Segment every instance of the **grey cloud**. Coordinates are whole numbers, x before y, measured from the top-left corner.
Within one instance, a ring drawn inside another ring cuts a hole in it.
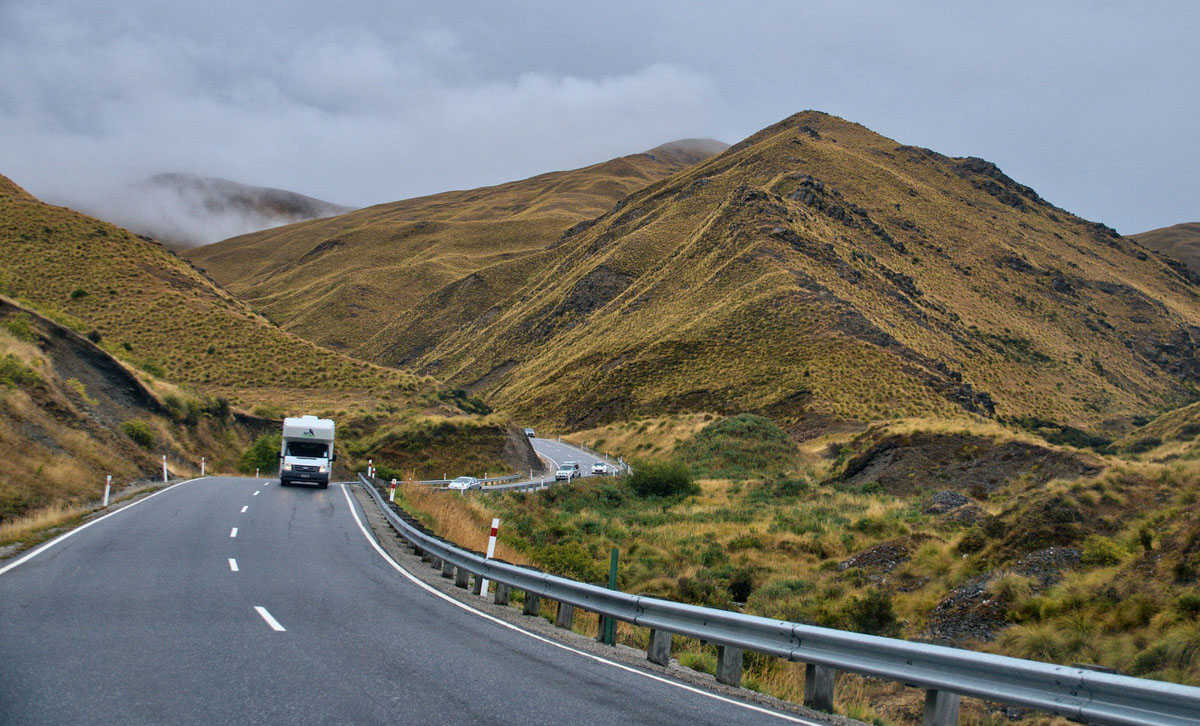
[[[486,184],[592,163],[682,137],[714,137],[733,142],[795,111],[815,107],[857,121],[891,137],[951,154],[985,156],[1059,205],[1130,232],[1195,219],[1200,151],[1192,130],[1200,102],[1192,88],[1200,70],[1200,6],[1186,3],[990,4],[861,2],[837,3],[760,2],[749,5],[684,2],[573,4],[556,2],[439,4],[364,2],[335,7],[305,0],[291,2],[178,4],[144,0],[98,5],[68,0],[6,0],[0,13],[0,171],[48,200],[94,208],[128,183],[163,171],[181,171],[288,189],[352,206]],[[106,215],[117,219],[121,210],[109,200]]]

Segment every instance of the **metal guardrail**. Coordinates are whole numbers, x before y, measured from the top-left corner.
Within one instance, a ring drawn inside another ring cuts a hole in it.
[[[736,668],[736,680],[740,680],[742,650],[749,650],[807,663],[805,704],[832,709],[833,673],[845,671],[899,682],[927,690],[925,725],[942,726],[956,723],[960,695],[1037,710],[1081,722],[1109,726],[1197,726],[1200,722],[1200,688],[972,651],[824,628],[620,592],[484,557],[441,539],[416,522],[387,506],[373,484],[360,475],[360,479],[396,530],[417,549],[454,568],[534,595],[564,603],[652,630],[651,660],[665,633],[684,635],[723,646],[718,667],[718,681],[731,682],[731,668]]]
[[[481,478],[478,480],[482,483],[493,482],[503,482],[512,481],[520,478],[521,474],[506,475],[508,476]],[[447,484],[454,480],[452,479],[440,479],[436,480],[418,480],[413,483],[417,484],[430,485]]]

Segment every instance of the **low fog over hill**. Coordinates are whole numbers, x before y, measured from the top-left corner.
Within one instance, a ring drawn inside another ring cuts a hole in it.
[[[307,220],[338,215],[354,209],[285,190],[247,185],[224,179],[176,173],[163,173],[127,186],[86,211],[177,248],[195,247],[238,235]]]

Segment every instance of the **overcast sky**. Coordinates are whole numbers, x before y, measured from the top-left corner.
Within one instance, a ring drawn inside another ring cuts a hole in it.
[[[578,167],[685,137],[711,137],[732,143],[799,110],[818,109],[858,122],[891,138],[951,155],[983,156],[1060,207],[1130,233],[1200,218],[1200,2],[799,2],[499,2],[459,3],[205,0],[194,4],[151,0],[0,0],[0,172],[46,200],[86,207],[138,179],[163,171],[189,172],[296,191],[337,203],[358,206],[521,178],[546,171]]]

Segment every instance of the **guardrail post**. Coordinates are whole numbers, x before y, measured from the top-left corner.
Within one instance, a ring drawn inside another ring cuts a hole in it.
[[[470,572],[461,567],[456,568],[455,585],[460,588],[465,589],[467,588],[469,584]]]
[[[539,595],[526,591],[524,601],[523,614],[536,616],[540,614],[540,600]]]
[[[672,633],[663,630],[655,629],[651,629],[650,634],[647,655],[648,660],[661,666],[665,666],[669,665],[671,655],[672,637]]]
[[[715,678],[718,682],[733,686],[740,686],[742,673],[743,649],[726,645],[719,645]]]
[[[482,587],[487,582],[481,575],[476,575],[471,588],[472,595],[480,596],[484,595]]]
[[[833,698],[836,670],[832,668],[811,663],[807,663],[805,673],[805,686],[803,704],[810,708],[827,712],[833,712]]]
[[[449,579],[454,577],[454,566],[449,562],[443,560],[441,564],[441,577]]]
[[[566,602],[559,601],[554,625],[559,628],[567,629],[571,629],[573,624],[574,606]]]
[[[926,690],[926,696],[922,726],[955,726],[958,722],[958,715],[961,698],[959,694],[935,690]]]
[[[504,583],[496,582],[495,587],[494,604],[499,605],[508,605],[510,596],[510,587]]]

